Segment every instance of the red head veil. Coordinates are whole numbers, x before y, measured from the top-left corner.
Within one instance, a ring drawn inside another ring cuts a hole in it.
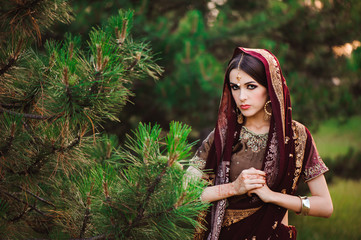
[[[267,175],[267,184],[274,191],[293,194],[301,172],[303,155],[306,149],[310,147],[310,142],[306,141],[308,133],[307,130],[299,131],[295,131],[296,125],[292,122],[290,95],[277,58],[270,52],[264,49],[252,49],[239,47],[235,49],[232,59],[239,54],[243,53],[248,54],[256,58],[262,62],[264,66],[266,74],[268,86],[268,91],[272,107],[272,115],[267,146],[263,167]],[[232,146],[239,137],[240,125],[236,122],[235,102],[234,102],[227,78],[225,76],[222,99],[220,104],[217,122],[214,135],[214,142],[208,156],[205,169],[209,169],[216,173],[215,181],[215,185],[223,184],[229,182],[229,168],[232,151]],[[286,209],[280,207],[272,204],[266,204],[262,203],[261,209],[251,216],[244,219],[240,231],[242,235],[238,235],[236,239],[251,239],[255,236],[259,239],[268,239],[286,213]],[[211,214],[209,239],[218,239],[226,206],[226,199],[213,203]],[[260,207],[248,201],[244,203],[243,209]],[[295,137],[295,132],[300,135]]]

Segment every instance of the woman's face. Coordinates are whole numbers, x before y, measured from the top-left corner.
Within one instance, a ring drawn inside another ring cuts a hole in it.
[[[240,110],[243,115],[248,119],[254,118],[257,119],[260,117],[264,118],[264,106],[268,98],[268,93],[266,88],[260,84],[250,76],[243,71],[237,69],[233,69],[230,73],[229,79],[233,97],[235,102],[237,106]]]

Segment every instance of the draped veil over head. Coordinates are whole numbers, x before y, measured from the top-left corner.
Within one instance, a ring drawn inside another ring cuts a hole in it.
[[[263,169],[266,173],[267,184],[271,190],[289,194],[294,194],[302,169],[304,156],[309,153],[312,142],[312,137],[306,128],[302,125],[292,120],[290,94],[277,59],[270,51],[263,49],[258,49],[242,48],[240,47],[235,49],[232,59],[240,54],[248,54],[258,59],[264,66],[266,74],[268,89],[268,93],[271,101],[272,113],[267,145],[263,163]],[[230,163],[232,152],[232,147],[239,138],[241,126],[237,122],[236,105],[233,99],[231,90],[229,84],[229,78],[225,77],[222,96],[219,108],[218,117],[214,134],[214,141],[209,153],[206,163],[205,169],[209,169],[215,173],[215,179],[214,184],[219,185],[229,182]],[[277,239],[276,235],[281,228],[281,222],[287,210],[274,204],[266,204],[249,200],[245,200],[243,205],[244,209],[261,207],[257,212],[242,220],[243,224],[241,225],[237,239]],[[226,208],[227,200],[223,199],[214,203],[211,210],[209,222],[209,233],[207,239],[218,239],[221,230],[224,213]]]

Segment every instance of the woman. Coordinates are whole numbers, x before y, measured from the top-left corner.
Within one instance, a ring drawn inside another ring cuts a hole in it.
[[[332,202],[323,173],[328,170],[318,154],[315,144],[309,131],[301,124],[292,120],[290,97],[288,89],[277,59],[272,53],[263,49],[257,49],[237,48],[228,66],[225,77],[224,87],[215,130],[209,135],[197,152],[193,161],[203,170],[203,176],[207,178],[213,183],[204,190],[201,197],[202,201],[213,202],[212,207],[205,219],[207,228],[206,232],[196,234],[197,239],[296,239],[296,229],[292,226],[288,226],[288,209],[303,215],[330,217],[333,210]],[[294,196],[300,177],[306,181],[312,196],[308,197]]]

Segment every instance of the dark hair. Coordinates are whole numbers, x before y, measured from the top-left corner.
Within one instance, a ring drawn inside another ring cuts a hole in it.
[[[228,83],[229,81],[229,75],[232,69],[238,69],[238,67],[250,76],[260,84],[265,87],[268,88],[266,74],[264,66],[262,62],[256,58],[248,54],[244,53],[240,53],[233,58],[232,59],[229,64],[226,72],[226,76]]]

